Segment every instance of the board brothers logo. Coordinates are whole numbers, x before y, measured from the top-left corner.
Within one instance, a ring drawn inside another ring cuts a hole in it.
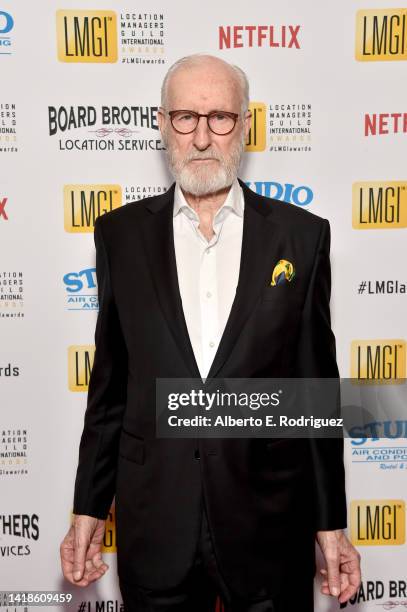
[[[11,55],[12,51],[12,40],[10,35],[14,27],[14,20],[11,14],[0,9],[0,55]]]
[[[352,500],[350,509],[351,519],[351,540],[354,545],[359,546],[401,545],[405,543],[405,524],[406,520],[405,509],[405,501],[398,499],[385,499],[381,500]]]
[[[282,25],[278,26],[274,25],[248,25],[244,26],[238,25],[233,26],[219,26],[218,30],[219,38],[219,49],[264,47],[269,48],[277,48],[300,49],[299,33],[301,25]]]
[[[115,11],[85,10],[58,10],[56,14],[58,58],[60,62],[113,63],[118,60],[117,47],[118,43],[117,36],[117,20]]]
[[[355,55],[356,60],[361,61],[394,61],[407,60],[407,8],[387,8],[385,9],[377,9],[359,10],[356,15],[356,32]]]
[[[99,108],[92,106],[62,106],[56,107],[48,106],[49,136],[59,135],[58,146],[61,151],[83,150],[88,151],[131,151],[164,150],[159,131],[157,116],[158,107],[154,106],[103,106]],[[76,132],[73,138],[67,137],[70,132]]]
[[[357,182],[353,184],[352,191],[353,198],[352,211],[352,225],[354,229],[395,229],[407,227],[407,182],[397,181],[374,181],[370,182]]]
[[[17,136],[16,113],[16,106],[12,103],[4,103],[0,102],[0,153],[13,153],[17,152]]]
[[[357,605],[370,602],[377,602],[374,609],[378,611],[393,610],[403,612],[406,604],[406,583],[405,579],[385,579],[383,580],[362,580],[361,584],[354,596],[349,599],[340,605],[340,609],[348,608],[347,606]],[[399,598],[398,602],[395,598]],[[358,610],[362,609],[358,607]]]
[[[392,381],[406,378],[406,341],[398,339],[387,340],[353,340],[351,346],[351,378],[357,381],[367,382],[371,381],[380,382]]]
[[[26,514],[0,514],[0,558],[11,557],[26,556],[31,554],[31,549],[33,542],[37,542],[39,538],[39,516],[36,514]]]
[[[88,390],[89,381],[94,359],[95,349],[95,345],[73,345],[68,348],[68,387],[70,391],[77,392],[83,392]]]
[[[122,191],[120,185],[96,185],[64,185],[64,223],[65,231],[72,233],[88,233],[93,232],[96,218],[121,206],[122,204]]]

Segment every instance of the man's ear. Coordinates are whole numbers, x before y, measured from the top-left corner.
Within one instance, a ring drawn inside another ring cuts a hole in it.
[[[157,114],[157,118],[158,124],[161,134],[162,134],[165,127],[166,116],[165,115],[164,111],[161,106],[158,109]]]

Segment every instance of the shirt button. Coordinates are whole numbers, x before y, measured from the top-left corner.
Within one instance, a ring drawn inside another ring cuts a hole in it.
[[[212,341],[211,342],[210,340],[209,345],[212,349],[215,345],[216,344]]]
[[[213,294],[209,291],[207,291],[206,296],[206,297],[210,298],[212,295]]]
[[[207,248],[205,252],[207,255],[210,254],[210,252],[211,252],[209,248],[208,249]]]

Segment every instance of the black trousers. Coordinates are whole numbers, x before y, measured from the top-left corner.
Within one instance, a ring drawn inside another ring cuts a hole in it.
[[[247,602],[234,597],[224,580],[219,570],[214,552],[205,509],[203,507],[200,535],[194,563],[184,581],[180,584],[173,588],[161,591],[150,590],[138,585],[127,583],[119,578],[120,589],[122,594],[125,612],[215,612],[215,607],[218,596],[222,599],[223,607],[218,608],[218,612],[314,612],[313,597],[313,580],[309,578],[305,583],[300,576],[292,576],[290,582],[279,597],[271,599],[265,591],[259,593]]]

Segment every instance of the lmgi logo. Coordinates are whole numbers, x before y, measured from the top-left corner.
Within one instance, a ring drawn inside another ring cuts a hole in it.
[[[95,345],[73,345],[68,348],[68,387],[70,391],[77,392],[83,392],[88,390],[89,381],[94,359],[95,349]]]
[[[252,115],[251,122],[251,127],[246,144],[246,152],[255,152],[264,151],[266,147],[266,105],[262,102],[252,102],[248,105]]]
[[[105,526],[105,530],[101,549],[103,553],[117,553],[116,538],[116,533],[115,510],[115,506],[113,505],[110,510],[106,520]]]
[[[93,232],[96,218],[122,205],[122,191],[120,185],[81,185],[65,185],[64,190],[64,226],[66,231],[72,233],[78,233]]]
[[[366,546],[385,545],[401,545],[405,543],[405,501],[396,499],[390,500],[353,500],[351,503],[351,540],[353,544],[358,546],[362,545]]]
[[[112,11],[88,10],[57,10],[57,35],[58,57],[60,62],[107,63],[114,63],[118,60],[117,41],[117,22],[116,13]]]
[[[372,182],[357,182],[353,184],[353,205],[352,224],[354,229],[391,229],[403,228],[407,227],[407,182],[393,181],[383,182],[376,181]]]
[[[398,379],[404,379],[406,376],[406,341],[398,339],[391,340],[353,340],[351,347],[351,377],[359,381],[386,381]]]
[[[355,56],[357,61],[394,61],[407,60],[407,8],[389,9],[377,9],[361,10],[357,12],[356,21],[356,41]]]

